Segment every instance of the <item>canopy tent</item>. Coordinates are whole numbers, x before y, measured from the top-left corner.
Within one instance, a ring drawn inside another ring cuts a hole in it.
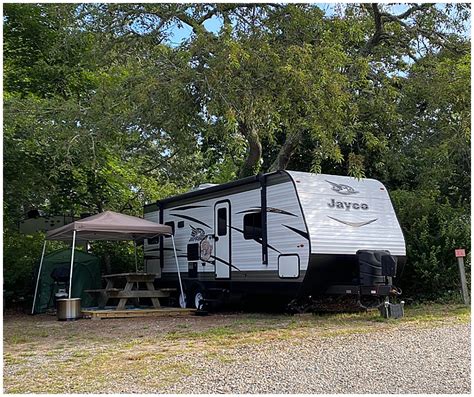
[[[78,220],[64,226],[48,231],[46,235],[46,240],[72,240],[75,231],[76,235],[76,241],[83,240],[87,241],[92,240],[112,240],[116,241],[131,240],[138,240],[159,235],[172,235],[172,227],[141,219],[137,217],[116,213],[111,211],[107,211],[82,219]]]
[[[70,276],[69,285],[72,285],[75,245],[77,241],[101,240],[118,241],[131,240],[135,242],[146,238],[150,238],[163,235],[171,236],[173,245],[181,293],[184,297],[174,239],[171,226],[156,223],[139,218],[110,211],[106,211],[101,213],[82,219],[73,222],[67,225],[48,231],[45,239],[39,269],[40,274],[48,239],[49,240],[72,241],[70,268]],[[39,277],[36,283],[35,294],[33,304],[32,315],[34,310],[39,281]],[[69,298],[71,298],[72,288],[69,288]]]

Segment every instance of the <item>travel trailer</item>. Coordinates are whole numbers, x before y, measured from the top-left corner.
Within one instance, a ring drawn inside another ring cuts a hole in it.
[[[204,300],[234,294],[258,296],[262,299],[285,298],[289,303],[330,295],[373,296],[381,301],[400,292],[393,284],[393,278],[401,273],[406,257],[404,237],[386,188],[378,180],[290,171],[285,170],[250,177],[220,185],[205,185],[187,193],[165,199],[144,207],[144,219],[172,226],[180,271],[186,297],[180,296],[180,304],[198,308]],[[145,270],[157,274],[159,285],[177,286],[178,276],[172,237],[160,237],[145,241]]]

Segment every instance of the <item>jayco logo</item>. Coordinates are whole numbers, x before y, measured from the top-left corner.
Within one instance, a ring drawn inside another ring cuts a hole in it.
[[[350,202],[342,201],[336,201],[335,199],[331,199],[331,202],[327,203],[330,208],[344,209],[348,211],[352,209],[357,210],[361,209],[364,210],[368,210],[369,208],[367,204],[365,203]]]
[[[343,195],[348,195],[360,193],[357,191],[352,187],[348,185],[335,183],[328,180],[324,180],[327,182],[331,185],[331,189],[336,192]]]

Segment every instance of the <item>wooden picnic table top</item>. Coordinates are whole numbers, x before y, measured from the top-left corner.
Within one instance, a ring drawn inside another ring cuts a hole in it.
[[[127,278],[132,277],[137,278],[135,277],[152,278],[156,278],[158,274],[152,273],[134,272],[132,273],[125,273],[113,274],[103,275],[102,277],[107,279],[110,278]]]

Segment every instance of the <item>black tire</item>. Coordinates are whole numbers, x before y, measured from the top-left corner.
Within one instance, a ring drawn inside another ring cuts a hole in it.
[[[203,308],[204,304],[198,302],[202,299],[206,299],[206,294],[205,290],[201,285],[197,284],[193,286],[191,297],[192,295],[192,299],[187,300],[187,304],[189,308],[191,308],[199,310]]]

